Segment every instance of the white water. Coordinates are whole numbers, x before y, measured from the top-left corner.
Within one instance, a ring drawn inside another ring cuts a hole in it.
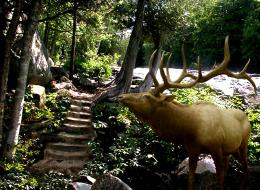
[[[215,77],[206,82],[206,84],[217,90],[221,91],[226,95],[232,96],[235,94],[240,94],[245,96],[249,96],[254,94],[254,90],[251,84],[246,80],[240,80],[228,77],[229,76],[224,75],[220,75],[220,76]],[[139,78],[144,79],[146,75],[148,72],[148,68],[138,68],[134,69],[134,76]],[[253,74],[251,75],[249,74],[255,83],[257,88],[258,93],[259,94],[260,94],[260,74]],[[170,68],[169,71],[170,71],[170,75],[172,80],[176,79],[180,74],[182,70],[183,69],[176,69]],[[157,74],[157,78],[159,82],[162,82],[162,79],[158,71]],[[189,71],[193,73],[196,75],[196,71],[193,70]],[[207,71],[204,71],[203,74],[207,74]],[[259,96],[258,97],[260,100]]]

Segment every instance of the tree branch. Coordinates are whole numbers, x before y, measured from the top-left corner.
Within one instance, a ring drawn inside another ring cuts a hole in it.
[[[50,21],[48,20],[53,20],[63,15],[68,14],[72,14],[73,13],[73,9],[69,9],[67,10],[66,10],[62,12],[58,13],[55,15],[47,17],[43,19],[40,19],[39,22]]]

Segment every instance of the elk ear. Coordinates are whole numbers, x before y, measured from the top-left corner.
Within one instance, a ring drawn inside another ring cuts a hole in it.
[[[153,102],[158,101],[158,98],[157,98],[151,94],[147,93],[149,94],[147,94],[142,95],[150,101]]]
[[[164,100],[168,102],[172,102],[174,100],[174,96],[172,95],[169,95],[165,96]]]

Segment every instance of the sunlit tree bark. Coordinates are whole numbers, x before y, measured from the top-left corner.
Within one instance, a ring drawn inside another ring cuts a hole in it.
[[[103,92],[97,97],[96,101],[98,101],[104,98],[107,98],[112,99],[119,95],[120,94],[124,93],[129,92],[132,81],[133,73],[135,66],[137,55],[139,49],[139,45],[142,37],[143,22],[144,14],[144,10],[145,0],[139,0],[137,6],[135,23],[132,31],[127,49],[123,64],[121,68],[120,74],[117,76],[120,80],[116,79],[117,83],[115,87],[111,87],[107,90]]]
[[[70,71],[69,76],[70,80],[73,80],[74,70],[75,61],[75,57],[76,41],[76,37],[77,21],[77,2],[78,1],[74,0],[73,13],[73,25],[72,38],[72,42],[70,56]]]
[[[148,91],[152,86],[153,84],[153,80],[150,74],[150,72],[156,73],[154,74],[156,74],[159,67],[160,62],[161,58],[161,47],[160,45],[157,49],[156,47],[156,52],[154,56],[154,59],[152,61],[152,67],[151,72],[150,70],[149,73],[148,72],[145,78],[142,82],[142,83],[132,90],[131,91],[132,93],[136,93]]]
[[[11,52],[11,48],[15,40],[16,32],[21,11],[23,2],[22,0],[16,0],[15,3],[15,7],[13,13],[11,22],[8,28],[6,36],[2,35],[2,39],[1,40],[3,43],[1,48],[0,69],[0,155],[2,155],[1,153],[2,151],[4,139],[3,129],[4,121],[3,123],[6,93],[8,78],[10,61],[11,57],[10,52]],[[1,28],[2,31],[5,28]],[[2,16],[5,17],[5,15]]]

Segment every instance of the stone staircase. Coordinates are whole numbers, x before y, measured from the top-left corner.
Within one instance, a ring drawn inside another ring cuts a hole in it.
[[[54,135],[51,142],[47,142],[44,151],[44,158],[32,166],[32,170],[53,170],[58,171],[69,174],[75,174],[82,169],[84,164],[87,160],[91,159],[91,152],[87,144],[87,143],[95,138],[96,134],[92,126],[91,117],[91,106],[92,104],[91,97],[84,93],[73,96],[70,101],[71,104],[64,123],[57,134]]]

